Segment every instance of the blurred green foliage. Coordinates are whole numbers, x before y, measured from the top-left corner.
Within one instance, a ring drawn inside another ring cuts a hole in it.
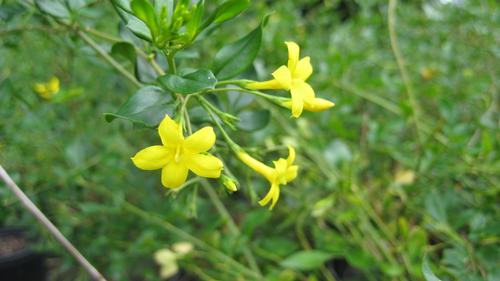
[[[268,12],[273,12],[265,28],[261,51],[246,77],[269,79],[269,73],[286,61],[285,39],[300,43],[303,55],[311,56],[315,71],[310,81],[319,96],[336,101],[337,107],[324,113],[306,113],[298,121],[290,119],[288,110],[271,107],[265,101],[235,93],[218,101],[221,107],[246,121],[239,126],[250,130],[232,136],[252,152],[271,160],[282,144],[294,144],[299,154],[300,176],[292,185],[285,187],[280,201],[272,213],[256,204],[268,187],[222,147],[217,149],[232,174],[240,181],[240,191],[230,194],[216,181],[210,182],[238,227],[237,232],[211,201],[207,187],[196,182],[175,194],[160,187],[159,173],[137,171],[129,159],[138,149],[157,141],[156,132],[118,120],[107,124],[103,114],[116,111],[136,89],[102,59],[72,31],[54,24],[25,1],[8,0],[0,4],[0,161],[29,196],[110,280],[159,280],[158,268],[153,259],[154,252],[190,238],[171,230],[173,225],[214,248],[195,247],[195,251],[178,262],[182,272],[175,280],[248,280],[238,267],[220,260],[214,251],[231,256],[246,266],[244,248],[250,248],[266,280],[424,280],[422,261],[428,279],[433,273],[442,280],[500,280],[500,208],[498,203],[500,187],[499,78],[500,5],[495,0],[423,1],[402,1],[396,8],[396,37],[411,81],[405,84],[395,59],[388,31],[388,6],[386,1],[368,0],[346,1],[333,0],[253,1],[244,14],[200,35],[193,47],[180,52],[181,68],[208,67],[218,49],[250,32]],[[68,280],[88,280],[85,273],[35,221],[4,186],[0,184],[0,223],[5,226],[25,226],[42,237],[39,248],[61,255],[51,275]],[[82,1],[77,16],[81,25],[115,37],[128,36],[119,25],[120,19],[108,1]],[[61,93],[68,98],[53,102],[42,100],[32,90],[33,83],[46,81],[54,75],[61,79]],[[408,86],[414,93],[421,111],[419,140],[412,117],[415,111],[407,96]],[[124,60],[127,69],[144,68],[144,61]],[[253,125],[252,119],[270,119],[274,120],[265,127]],[[111,42],[94,37],[105,50],[111,51]],[[248,113],[250,109],[273,109],[256,116]],[[207,116],[193,114],[194,122],[207,120]],[[221,1],[207,1],[209,11]]]

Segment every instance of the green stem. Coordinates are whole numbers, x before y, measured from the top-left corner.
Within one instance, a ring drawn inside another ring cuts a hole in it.
[[[246,93],[261,97],[269,100],[276,104],[281,105],[285,102],[290,100],[289,99],[281,97],[279,97],[271,95],[258,91],[250,90],[243,88],[216,88],[208,91],[207,92],[217,93],[215,92],[221,92],[236,91],[244,93]]]
[[[202,186],[219,213],[224,219],[231,233],[236,236],[241,236],[241,232],[235,223],[230,214],[213,189],[206,180],[201,181]],[[262,274],[255,259],[255,258],[250,250],[246,244],[243,249],[243,253],[248,263],[252,269],[260,275]]]
[[[87,36],[84,32],[80,31],[77,31],[77,35],[81,38],[91,47],[105,60],[110,64],[120,73],[135,85],[140,88],[142,85],[139,81],[120,64],[115,60],[97,44],[94,40]]]
[[[211,107],[212,105],[204,98],[200,96],[197,96],[198,99],[200,103],[204,108],[207,112],[212,120],[216,125],[218,127],[230,148],[236,154],[241,151],[242,151],[242,148],[231,139],[225,130],[217,119],[214,112]]]
[[[311,250],[312,248],[303,230],[303,227],[305,219],[307,215],[305,212],[301,214],[299,214],[299,215],[296,222],[295,227],[296,234],[302,247],[306,250]],[[321,272],[327,281],[336,281],[336,279],[334,275],[323,265],[322,265],[320,269]]]
[[[237,261],[215,248],[202,241],[165,220],[156,215],[150,213],[132,204],[127,201],[123,201],[123,209],[130,213],[135,215],[152,224],[159,226],[183,239],[192,243],[196,246],[211,253],[213,257],[232,266],[234,268],[238,269],[240,273],[244,273],[249,277],[253,278],[249,280],[259,280],[260,276]],[[107,189],[96,186],[89,183],[84,180],[83,182],[85,186],[93,189],[106,196],[113,197],[113,193]]]
[[[398,45],[397,36],[395,28],[396,22],[396,15],[395,15],[397,4],[397,0],[389,0],[388,11],[388,25],[390,40],[391,47],[404,83],[409,101],[412,108],[412,117],[415,127],[415,131],[417,135],[417,139],[419,142],[419,146],[421,146],[423,141],[423,137],[421,133],[421,128],[420,121],[421,111],[420,106],[415,96],[409,75],[405,65],[405,61]]]
[[[64,28],[60,28],[47,26],[41,25],[26,25],[22,26],[10,28],[0,30],[0,36],[6,35],[10,33],[16,33],[26,31],[41,31],[49,33],[53,32],[57,32],[65,30]]]
[[[250,80],[224,80],[216,83],[216,86],[229,85],[231,84],[234,85],[242,86],[250,82],[253,82]]]
[[[169,67],[169,72],[172,74],[176,74],[177,72],[177,70],[175,60],[175,53],[171,52],[173,53],[170,53],[166,54],[167,60]]]
[[[147,60],[151,65],[156,72],[160,75],[164,75],[165,73],[163,70],[154,59],[154,57],[147,54],[140,48],[134,45],[133,45],[137,54]],[[87,27],[83,28],[84,31],[95,36],[111,42],[117,43],[118,42],[122,42],[123,40],[119,38],[96,30],[89,27]]]
[[[403,113],[397,105],[392,102],[385,99],[378,95],[366,93],[345,81],[333,81],[333,86],[350,93],[365,99],[395,114],[399,116],[403,116]],[[441,133],[433,132],[433,122],[423,118],[420,121],[421,131],[426,134],[431,135],[440,143],[448,147],[449,141],[447,137]]]

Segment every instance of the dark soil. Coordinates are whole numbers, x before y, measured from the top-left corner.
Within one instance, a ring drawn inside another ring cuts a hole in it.
[[[25,248],[26,246],[26,242],[24,238],[12,235],[1,237],[0,238],[0,257],[7,256],[17,252]]]

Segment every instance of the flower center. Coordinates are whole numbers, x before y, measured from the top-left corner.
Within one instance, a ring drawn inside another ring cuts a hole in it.
[[[287,163],[285,159],[279,159],[279,160],[275,162],[274,177],[274,181],[278,184],[287,184],[286,176],[286,172],[288,167]]]
[[[174,160],[177,164],[178,163],[181,161],[182,145],[181,147],[180,145],[176,147],[174,156]]]
[[[277,177],[277,181],[281,184],[283,185],[287,184],[286,176],[285,173],[279,173]]]

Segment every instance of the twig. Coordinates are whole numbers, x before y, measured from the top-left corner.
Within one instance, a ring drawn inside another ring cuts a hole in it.
[[[91,264],[87,260],[71,243],[57,228],[37,207],[25,194],[17,185],[12,179],[0,164],[0,177],[6,185],[15,195],[28,210],[56,239],[80,264],[88,273],[94,281],[106,281],[106,280],[95,267]]]
[[[397,39],[397,35],[395,29],[395,25],[396,17],[395,13],[397,4],[397,0],[389,0],[388,11],[388,25],[390,40],[391,47],[404,83],[409,101],[412,108],[412,116],[413,122],[415,126],[415,131],[417,135],[417,139],[421,147],[422,143],[422,138],[420,121],[421,113],[420,107],[414,93],[410,78],[406,68],[404,59],[398,45]]]
[[[61,28],[54,27],[39,25],[24,25],[26,26],[22,26],[5,29],[0,30],[0,36],[6,35],[10,33],[15,33],[27,31],[34,31],[55,32],[62,31],[65,29]]]
[[[150,223],[156,225],[181,238],[192,243],[201,249],[208,251],[211,255],[213,257],[237,270],[239,274],[249,277],[245,280],[259,280],[260,276],[253,271],[249,269],[236,260],[196,237],[178,227],[156,214],[148,212],[125,200],[122,204],[124,210],[136,216],[141,218]],[[85,186],[111,198],[114,194],[107,189],[97,186],[85,181],[83,182]]]
[[[230,232],[234,235],[240,236],[241,233],[230,214],[221,201],[216,193],[208,183],[206,180],[202,180],[201,184],[207,194],[209,195],[210,199],[215,206],[220,215],[224,218],[225,222],[226,222]],[[243,249],[243,253],[248,263],[253,270],[260,275],[262,274],[254,257],[250,249],[245,245]]]
[[[101,56],[119,72],[129,80],[135,85],[139,87],[143,86],[142,85],[139,81],[120,64],[101,48],[94,40],[87,36],[84,32],[80,31],[77,31],[77,35],[81,38]]]
[[[90,34],[113,43],[121,42],[125,41],[123,39],[98,31],[89,27],[86,27],[82,30]],[[146,53],[140,48],[134,45],[133,45],[135,50],[138,55],[149,61],[154,70],[160,75],[164,75],[165,73],[155,60],[153,55],[152,57]]]

